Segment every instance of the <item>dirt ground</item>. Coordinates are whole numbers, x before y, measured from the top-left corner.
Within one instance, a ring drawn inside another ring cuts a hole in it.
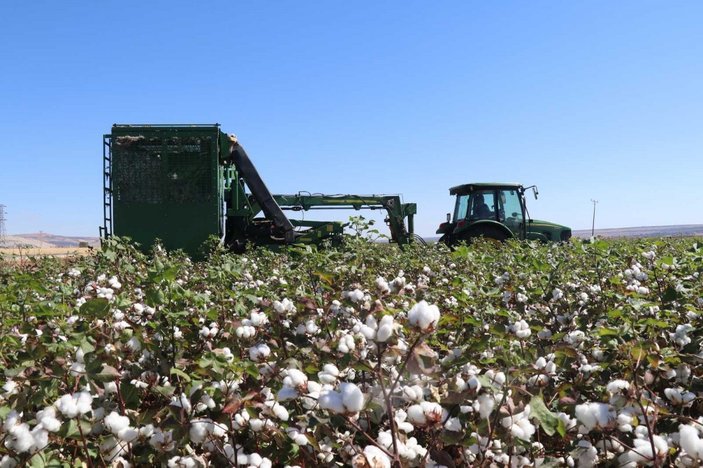
[[[30,248],[0,248],[0,258],[7,260],[20,260],[23,258],[41,256],[64,257],[89,255],[91,251],[91,248],[68,247],[34,247]]]

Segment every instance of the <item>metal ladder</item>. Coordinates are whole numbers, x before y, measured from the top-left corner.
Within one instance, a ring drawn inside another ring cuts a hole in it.
[[[112,235],[112,203],[111,156],[111,139],[110,135],[105,135],[103,139],[103,218],[104,216],[103,226],[100,226],[100,236],[101,240],[110,238]]]

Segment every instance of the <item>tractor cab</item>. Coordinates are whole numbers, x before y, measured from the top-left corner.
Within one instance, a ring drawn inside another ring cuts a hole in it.
[[[536,187],[525,187],[519,184],[493,183],[471,183],[450,188],[450,194],[456,196],[453,216],[448,213],[446,222],[440,225],[437,233],[442,235],[440,241],[451,245],[462,241],[469,242],[478,236],[503,241],[509,238],[566,241],[571,235],[571,229],[551,223],[529,219],[524,194],[527,189],[532,188],[536,199],[538,193]]]

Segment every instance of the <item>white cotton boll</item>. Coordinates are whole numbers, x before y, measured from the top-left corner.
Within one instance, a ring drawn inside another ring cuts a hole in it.
[[[179,394],[181,395],[176,395],[172,397],[171,401],[171,405],[182,408],[186,413],[190,413],[192,409],[192,405],[188,397],[183,393]]]
[[[76,398],[75,400],[72,395],[63,395],[56,403],[56,407],[62,414],[68,418],[74,418],[79,415]]]
[[[629,412],[623,412],[619,413],[616,419],[617,429],[622,432],[632,432],[633,430],[632,424],[634,421],[633,415]]]
[[[45,429],[50,432],[55,432],[60,429],[61,423],[56,417],[56,410],[53,406],[49,406],[42,410],[37,412],[36,417],[39,424]]]
[[[354,350],[355,350],[355,344],[353,336],[348,334],[345,334],[340,337],[338,345],[337,350],[342,353],[347,354]]]
[[[135,352],[139,352],[140,351],[142,347],[140,342],[136,337],[132,337],[126,344],[126,347],[131,350]]]
[[[127,427],[116,433],[117,438],[122,441],[128,443],[133,441],[137,439],[139,435],[139,430],[131,427]]]
[[[506,381],[506,376],[504,372],[500,371],[497,372],[492,369],[490,369],[484,374],[489,380],[492,384],[498,387],[502,387]]]
[[[236,336],[240,338],[247,339],[252,337],[256,335],[256,328],[253,327],[249,325],[244,325],[246,326],[241,326],[236,328],[235,332]]]
[[[302,387],[306,385],[308,380],[307,376],[304,373],[297,369],[289,369],[285,371],[285,376],[282,383],[286,386],[294,388]]]
[[[123,416],[114,411],[107,416],[103,419],[103,424],[108,430],[114,434],[118,434],[121,430],[126,429],[129,425],[129,419],[127,416]]]
[[[328,363],[323,366],[322,371],[318,372],[318,377],[321,383],[326,384],[334,384],[336,381],[340,373],[336,365]]]
[[[423,400],[424,396],[424,392],[422,388],[418,384],[413,386],[406,386],[402,388],[403,395],[407,400],[419,402]]]
[[[33,441],[31,451],[33,452],[37,452],[42,450],[48,445],[49,441],[49,435],[48,431],[41,426],[37,426],[30,431]]]
[[[285,407],[284,407],[278,403],[274,403],[271,408],[272,411],[274,415],[275,416],[279,419],[283,421],[287,421],[289,418],[289,414]]]
[[[268,318],[266,314],[262,312],[252,311],[250,315],[250,320],[252,325],[256,327],[266,324],[269,322]]]
[[[427,419],[424,410],[420,404],[415,404],[408,407],[407,412],[407,420],[417,426],[421,427],[427,425]]]
[[[596,448],[589,442],[585,440],[581,440],[578,444],[578,448],[577,453],[578,453],[577,466],[580,468],[592,468],[596,464],[598,457],[598,452]]]
[[[607,392],[611,394],[616,394],[620,393],[624,390],[628,390],[630,386],[630,382],[620,379],[616,379],[608,384],[606,388]]]
[[[475,376],[470,377],[467,383],[468,388],[475,392],[479,392],[482,387],[480,382],[477,376],[473,375]]]
[[[531,331],[528,323],[524,320],[520,320],[514,324],[510,327],[512,332],[514,332],[517,337],[521,339],[527,338],[531,335]]]
[[[483,394],[479,395],[474,405],[474,409],[479,412],[480,417],[484,419],[488,419],[494,408],[495,404],[495,400],[493,396],[488,394]]]
[[[364,408],[365,399],[364,394],[356,384],[344,382],[340,384],[340,392],[342,399],[342,403],[346,410],[346,412],[355,413],[360,411]]]
[[[212,421],[208,419],[198,419],[192,421],[190,427],[189,432],[189,436],[191,441],[196,444],[200,444],[205,441],[205,440],[211,431]]]
[[[608,404],[597,402],[592,402],[575,406],[575,413],[577,418],[589,431],[598,428],[604,428],[614,421],[616,416],[612,407]]]
[[[93,398],[91,394],[86,391],[82,391],[77,394],[72,396],[76,399],[76,406],[78,411],[80,415],[84,415],[92,410],[92,406],[91,408]]]
[[[274,301],[273,304],[274,311],[281,315],[285,315],[291,313],[295,311],[295,304],[287,298],[285,298],[281,301]]]
[[[385,342],[392,336],[394,327],[394,320],[393,316],[389,315],[384,315],[381,319],[379,326],[377,331],[375,340],[378,342]]]
[[[266,360],[270,356],[271,352],[269,346],[264,343],[261,343],[249,349],[249,353],[251,361],[260,362]]]
[[[535,368],[538,369],[544,369],[547,363],[546,359],[543,357],[539,357],[536,361],[534,365]]]
[[[694,427],[690,425],[679,425],[679,443],[682,448],[692,459],[703,458],[703,441],[699,437],[698,430]]]
[[[653,435],[652,440],[654,443],[655,452],[652,451],[652,445],[648,437],[644,438],[637,438],[633,440],[633,450],[625,453],[618,458],[620,465],[618,466],[629,466],[628,463],[641,464],[649,464],[653,461],[655,457],[662,459],[667,455],[668,449],[668,444],[665,439],[657,435]]]
[[[154,427],[151,423],[139,428],[139,436],[147,439],[151,437],[151,436],[154,432]]]
[[[429,305],[426,301],[422,300],[413,306],[410,310],[407,315],[410,325],[417,327],[423,332],[427,332],[435,329],[440,318],[440,311],[436,305]]]
[[[296,445],[303,446],[308,445],[309,442],[307,437],[296,428],[292,427],[288,427],[286,430],[287,435],[291,438]]]
[[[11,427],[8,432],[12,439],[6,442],[6,444],[19,453],[23,453],[28,452],[34,448],[35,441],[27,423],[21,423]]]
[[[500,421],[504,428],[508,428],[513,436],[526,441],[530,441],[532,436],[536,430],[535,426],[531,424],[529,420],[530,412],[530,405],[526,405],[524,411],[504,418]]]
[[[664,391],[666,397],[675,405],[690,406],[695,398],[695,394],[691,392],[682,390],[681,388],[666,388]]]
[[[343,295],[351,301],[357,303],[362,301],[364,297],[364,292],[358,289],[354,289],[356,290],[345,292]]]
[[[376,278],[375,283],[377,289],[383,294],[390,292],[390,288],[386,279],[380,276]]]
[[[449,431],[458,432],[462,430],[462,427],[460,419],[456,417],[450,417],[444,425],[444,428]]]
[[[369,445],[364,448],[363,453],[357,455],[353,458],[352,463],[355,466],[361,466],[375,468],[391,468],[391,460],[382,450],[374,445]]]
[[[332,390],[321,391],[319,398],[318,403],[321,409],[326,409],[331,411],[335,413],[341,414],[345,412],[345,408],[341,394]]]

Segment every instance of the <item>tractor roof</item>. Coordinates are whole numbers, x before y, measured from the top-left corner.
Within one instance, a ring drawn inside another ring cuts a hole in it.
[[[494,182],[492,183],[472,183],[455,186],[450,188],[450,195],[461,195],[468,194],[472,192],[477,190],[498,189],[516,189],[514,190],[522,189],[523,186],[521,184],[513,183],[502,183]]]

